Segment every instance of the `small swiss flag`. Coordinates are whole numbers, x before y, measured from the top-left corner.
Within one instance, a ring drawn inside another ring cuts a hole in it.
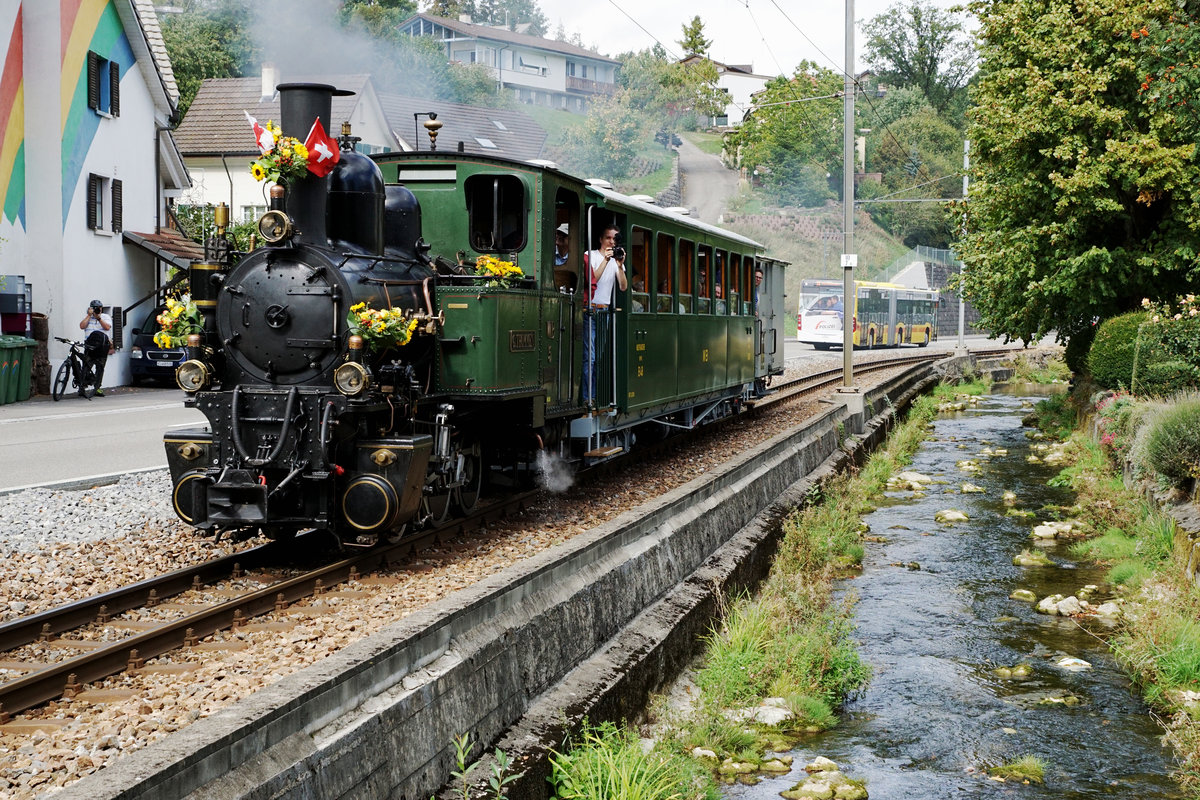
[[[319,177],[323,177],[329,173],[338,162],[340,158],[340,151],[337,141],[329,137],[318,116],[309,132],[304,143],[308,151],[308,170]]]
[[[275,141],[274,135],[268,130],[262,127],[254,117],[244,110],[244,114],[251,125],[255,135],[256,143],[261,153],[265,154],[274,147]]]

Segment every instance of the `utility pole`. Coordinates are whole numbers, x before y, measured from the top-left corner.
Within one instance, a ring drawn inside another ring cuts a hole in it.
[[[845,0],[844,118],[843,145],[843,246],[841,258],[843,270],[843,331],[844,371],[842,392],[855,392],[853,385],[853,324],[855,305],[853,270],[857,263],[857,255],[854,251],[854,144],[855,98],[856,89],[854,75],[854,0]]]
[[[963,274],[965,269],[965,263],[959,259],[959,276],[958,339],[957,346],[959,350],[965,350],[965,292],[962,285]],[[968,198],[969,140],[964,140],[963,151],[963,173],[962,198],[965,204]],[[965,235],[965,223],[963,232]]]

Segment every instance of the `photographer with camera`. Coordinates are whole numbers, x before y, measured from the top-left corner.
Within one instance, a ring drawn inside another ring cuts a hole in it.
[[[110,315],[103,312],[103,303],[99,300],[93,300],[89,305],[87,313],[79,325],[80,329],[85,332],[84,344],[85,366],[91,365],[95,376],[95,396],[104,396],[101,386],[107,358],[112,349],[111,332],[113,323]],[[86,396],[85,388],[82,384],[79,389],[80,396]]]
[[[591,283],[591,293],[588,299],[588,308],[584,316],[583,389],[583,403],[589,405],[594,395],[595,364],[597,344],[596,329],[596,315],[608,312],[614,301],[614,285],[626,292],[628,285],[624,263],[626,256],[625,249],[616,245],[619,229],[616,225],[610,224],[603,228],[599,243],[599,248],[589,251],[588,260]]]

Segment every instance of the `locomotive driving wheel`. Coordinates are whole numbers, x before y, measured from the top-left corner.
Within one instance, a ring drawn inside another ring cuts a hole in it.
[[[424,495],[422,499],[422,515],[428,518],[430,524],[437,525],[442,523],[450,516],[452,491],[444,488],[439,479],[436,493]]]
[[[476,507],[481,494],[483,477],[482,448],[477,441],[462,450],[463,461],[461,485],[453,491],[453,498],[456,506],[461,513],[470,514]]]

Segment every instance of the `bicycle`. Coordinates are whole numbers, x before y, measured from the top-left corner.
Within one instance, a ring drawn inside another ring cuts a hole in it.
[[[85,354],[83,342],[77,342],[61,337],[55,337],[56,340],[69,346],[69,352],[58,370],[52,386],[52,400],[59,401],[67,389],[68,383],[79,390],[87,399],[91,399],[96,389],[94,366]]]

